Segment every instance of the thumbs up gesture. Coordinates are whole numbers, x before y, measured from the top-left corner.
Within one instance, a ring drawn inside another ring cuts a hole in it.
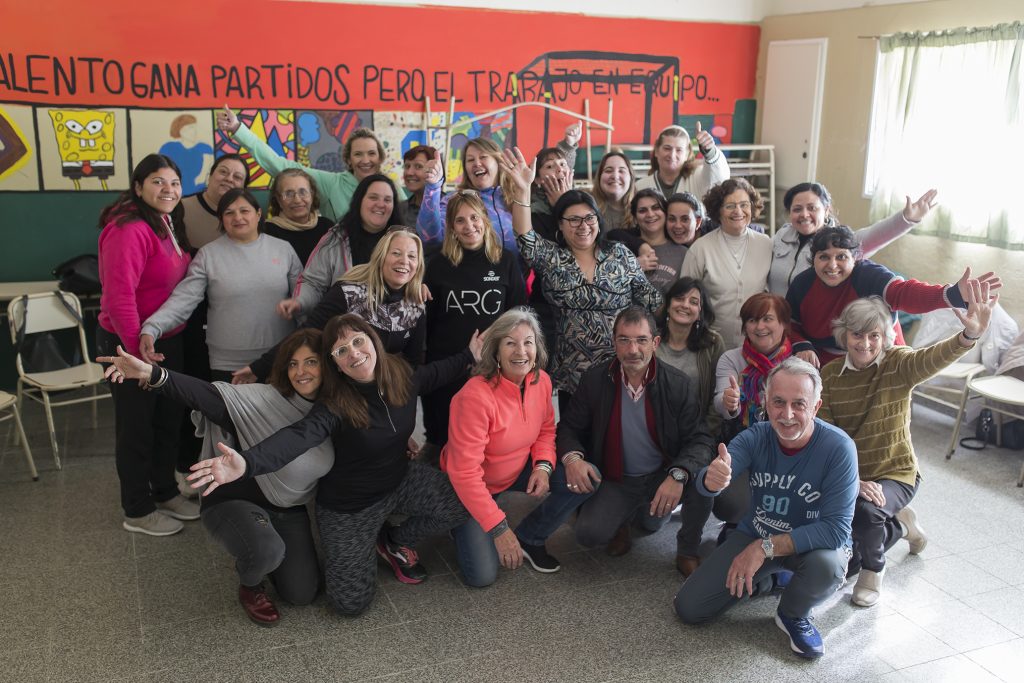
[[[240,128],[240,122],[234,112],[226,103],[222,110],[217,113],[217,124],[219,129],[226,133],[233,134]]]
[[[729,375],[729,387],[724,390],[722,399],[723,405],[731,415],[738,413],[740,405],[740,390],[738,382],[735,376]]]
[[[731,457],[724,443],[719,443],[718,455],[707,468],[704,478],[704,485],[707,490],[713,492],[717,492],[726,488],[731,481]]]
[[[434,185],[441,182],[444,176],[445,167],[444,157],[442,152],[438,151],[434,158],[427,161],[424,167],[425,169],[426,182],[431,185]]]
[[[713,138],[710,133],[702,129],[700,121],[697,121],[695,138],[697,142],[699,150],[703,155],[707,156],[714,147],[715,143]]]

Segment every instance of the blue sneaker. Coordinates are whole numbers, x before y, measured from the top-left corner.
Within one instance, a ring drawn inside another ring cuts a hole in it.
[[[814,658],[821,657],[824,653],[823,644],[820,634],[808,618],[788,618],[777,612],[775,622],[781,630],[787,634],[790,640],[790,647],[798,656],[806,658]]]

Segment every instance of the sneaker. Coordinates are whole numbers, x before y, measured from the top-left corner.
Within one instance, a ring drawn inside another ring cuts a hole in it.
[[[519,541],[524,557],[535,571],[542,573],[553,573],[559,571],[560,567],[559,561],[547,552],[544,545],[532,545],[524,543]]]
[[[175,478],[179,492],[182,496],[188,499],[198,499],[201,490],[192,488],[191,484],[193,484],[186,479],[189,473],[183,473],[175,470]]]
[[[854,587],[851,602],[855,605],[862,607],[871,607],[875,605],[880,597],[880,589],[885,570],[884,568],[879,572],[872,571],[862,568],[859,574],[858,580]]]
[[[280,614],[266,592],[262,585],[251,588],[240,584],[239,589],[239,600],[249,619],[258,625],[266,627],[276,626],[280,618]]]
[[[775,623],[789,638],[791,650],[802,658],[814,658],[821,657],[824,653],[823,644],[820,634],[809,618],[788,618],[777,612],[775,618]]]
[[[394,572],[397,579],[401,582],[408,584],[420,584],[428,577],[426,570],[419,564],[418,555],[413,549],[395,544],[388,539],[387,531],[389,527],[386,524],[380,533],[376,547],[377,554],[389,564]]]
[[[171,499],[163,502],[156,502],[156,508],[164,514],[177,520],[188,521],[192,521],[200,519],[200,507],[198,503],[189,500],[179,495]]]
[[[928,539],[923,529],[918,523],[916,512],[908,505],[900,510],[895,516],[905,528],[904,538],[908,541],[910,548],[910,553],[915,555],[920,553],[927,547]]]
[[[167,536],[175,534],[181,531],[184,525],[179,521],[168,516],[158,511],[154,511],[142,517],[124,517],[123,528],[130,532],[141,533],[153,536]]]

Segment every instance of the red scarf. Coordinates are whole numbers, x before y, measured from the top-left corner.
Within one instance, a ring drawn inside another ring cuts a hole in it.
[[[602,474],[611,481],[622,481],[624,468],[623,463],[624,452],[622,440],[622,395],[623,385],[627,380],[617,359],[612,362],[609,371],[614,384],[613,402],[605,438],[605,450]],[[645,389],[643,396],[647,428],[653,442],[661,451],[661,446],[658,440],[656,425],[652,406],[646,389],[648,384],[653,381],[656,374],[656,358],[652,357],[651,361],[640,385]]]
[[[792,354],[792,345],[788,337],[783,337],[783,341],[773,354],[766,356],[754,348],[748,339],[744,338],[742,349],[742,355],[747,364],[740,376],[740,418],[745,428],[761,420],[759,414],[762,408],[763,391],[766,379],[771,370]]]

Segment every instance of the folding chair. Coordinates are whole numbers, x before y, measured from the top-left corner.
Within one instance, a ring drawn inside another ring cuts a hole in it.
[[[5,413],[10,410],[10,414],[0,416],[0,422],[2,422],[13,419],[17,432],[16,432],[21,441],[26,459],[29,466],[33,481],[38,481],[38,473],[27,440],[17,404],[17,397],[0,390],[0,413]]]
[[[110,397],[109,392],[97,393],[97,387],[105,381],[101,365],[89,361],[89,353],[82,321],[81,304],[75,295],[64,292],[48,292],[22,296],[11,300],[8,305],[8,318],[12,341],[16,349],[16,367],[19,377],[17,387],[17,406],[20,411],[24,395],[44,406],[55,464],[58,470],[61,465],[52,411],[52,407],[93,401],[92,412],[93,426],[96,426],[96,401]],[[26,335],[77,328],[82,363],[63,369],[44,372],[26,372],[19,346]],[[51,400],[51,393],[77,390],[92,387],[92,396],[55,401]]]
[[[958,410],[956,427],[945,456],[947,460],[951,458],[956,447],[959,429],[959,424],[962,420],[966,407],[969,391],[969,384],[976,375],[985,371],[985,366],[979,363],[952,363],[939,372],[933,379],[943,378],[949,380],[955,380],[964,382],[960,388],[955,388],[927,383],[923,383],[914,388],[912,395],[921,398]],[[957,402],[952,402],[953,396]]]
[[[989,403],[987,408],[1001,417],[997,420],[996,445],[1002,446],[1002,415],[1024,420],[1024,381],[1005,375],[995,375],[976,378],[968,381],[964,404],[971,398],[981,397],[1020,408],[1017,412]],[[957,442],[962,420],[958,420],[954,431],[953,444]],[[1024,487],[1024,466],[1023,464],[1017,483],[1017,487]],[[971,392],[979,396],[970,396]],[[964,411],[961,407],[961,416]]]

